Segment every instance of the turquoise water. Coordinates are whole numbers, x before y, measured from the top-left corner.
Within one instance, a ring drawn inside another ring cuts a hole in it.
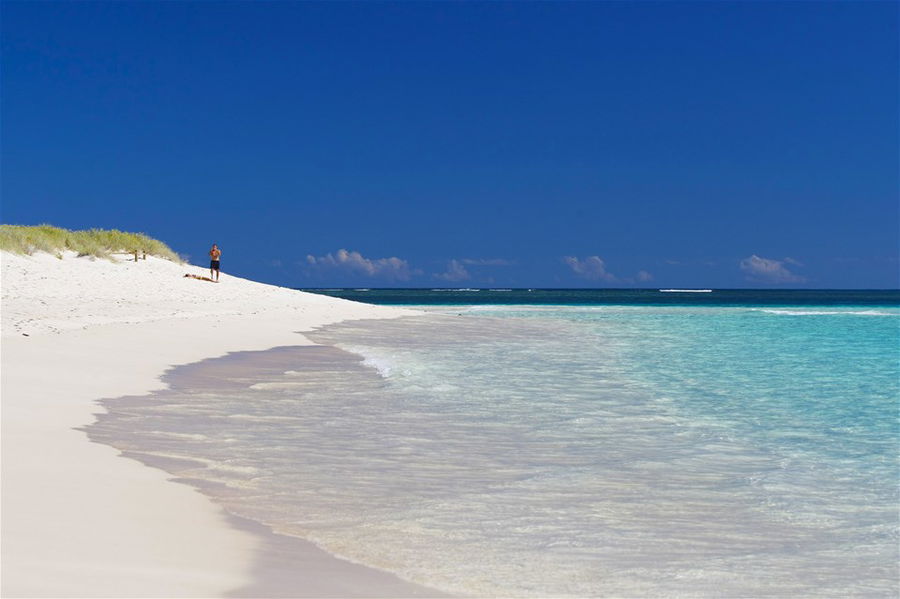
[[[898,512],[900,365],[900,309],[895,305],[832,305],[431,305],[423,317],[341,323],[309,335],[322,346],[243,353],[177,370],[169,378],[172,389],[152,397],[110,401],[110,413],[91,429],[91,436],[201,485],[230,511],[313,541],[334,553],[443,590],[478,596],[898,596]]]

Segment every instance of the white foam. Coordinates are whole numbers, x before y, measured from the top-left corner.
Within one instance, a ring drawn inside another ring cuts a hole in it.
[[[168,437],[176,439],[192,440],[197,441],[203,441],[208,439],[207,435],[200,434],[182,433],[171,431],[166,431],[156,430],[149,433],[155,436],[162,437]]]
[[[309,386],[309,384],[305,382],[261,382],[249,386],[249,389],[256,390],[292,390]]]
[[[375,354],[370,348],[354,346],[342,347],[345,351],[356,354],[364,358],[362,364],[367,367],[376,370],[381,377],[386,379],[392,376],[395,372],[395,364],[388,358],[384,356]]]
[[[515,304],[479,304],[468,306],[453,306],[453,309],[457,311],[461,309],[470,312],[489,312],[493,311],[514,312],[552,312],[556,313],[565,312],[592,312],[608,310],[613,306],[599,305],[573,306],[563,305],[543,304],[539,305],[531,304],[513,305]],[[622,309],[624,307],[618,306],[614,308]]]
[[[713,291],[710,289],[659,289],[659,292],[666,293],[710,293]]]
[[[231,473],[245,475],[256,475],[264,472],[259,468],[226,462],[216,462],[208,460],[204,460],[208,469],[225,473]]]
[[[383,378],[389,378],[393,371],[393,367],[389,361],[373,357],[366,357],[362,363],[370,368],[374,368]]]
[[[758,311],[770,314],[797,316],[812,316],[835,315],[858,316],[900,316],[900,312],[888,312],[876,310],[803,310],[781,309],[755,309]]]

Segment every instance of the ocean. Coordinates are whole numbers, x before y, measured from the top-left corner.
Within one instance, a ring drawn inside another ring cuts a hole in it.
[[[360,301],[420,307],[426,315],[399,319],[344,322],[306,334],[319,345],[239,353],[174,369],[165,377],[171,388],[153,395],[112,400],[88,435],[201,488],[231,512],[312,541],[331,553],[443,591],[478,596],[554,597],[767,596],[896,597],[900,591],[900,291],[583,290],[319,290],[317,291]]]

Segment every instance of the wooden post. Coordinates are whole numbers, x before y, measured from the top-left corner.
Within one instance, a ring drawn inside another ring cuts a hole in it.
[[[134,261],[137,262],[138,260],[138,252],[135,248],[134,253]]]
[[[147,255],[146,251],[143,251],[142,254],[142,259],[146,261]]]

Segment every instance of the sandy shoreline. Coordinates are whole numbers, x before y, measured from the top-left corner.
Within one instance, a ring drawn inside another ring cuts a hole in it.
[[[115,596],[152,597],[267,596],[425,596],[437,594],[381,572],[342,561],[301,540],[272,535],[265,527],[233,518],[193,488],[169,481],[166,473],[120,457],[114,448],[90,442],[78,428],[93,422],[98,399],[143,394],[162,387],[160,376],[170,367],[235,352],[311,343],[298,332],[347,319],[397,317],[410,311],[371,306],[264,285],[224,275],[218,285],[183,277],[184,273],[205,274],[206,270],[155,259],[119,263],[68,256],[61,260],[45,254],[26,257],[2,253],[2,265],[2,545],[2,596]]]

